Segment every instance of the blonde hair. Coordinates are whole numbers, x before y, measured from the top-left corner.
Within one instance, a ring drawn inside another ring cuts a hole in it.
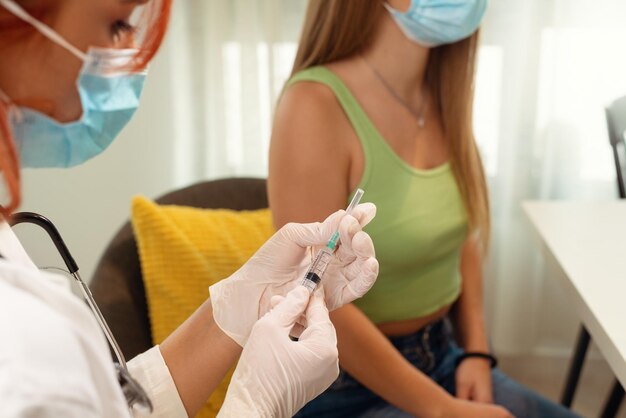
[[[431,49],[426,74],[434,104],[441,116],[444,134],[449,147],[450,163],[466,209],[471,233],[478,233],[484,250],[488,248],[491,226],[488,193],[483,167],[473,133],[472,119],[473,105],[473,86],[478,35],[478,31],[470,37],[455,43]],[[363,51],[372,41],[381,13],[385,12],[381,1],[367,0],[310,0],[293,69],[292,75],[307,68],[347,58]]]

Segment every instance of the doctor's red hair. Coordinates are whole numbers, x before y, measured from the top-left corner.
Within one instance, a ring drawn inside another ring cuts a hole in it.
[[[20,167],[15,142],[11,133],[8,118],[8,106],[0,98],[0,173],[6,186],[9,202],[0,202],[0,214],[7,218],[21,205],[21,199]],[[143,12],[139,27],[146,30],[139,47],[139,51],[133,64],[134,69],[141,69],[147,66],[156,54],[164,38],[168,24],[173,0],[152,0]],[[27,29],[29,26],[7,12],[1,17],[0,35],[4,29],[13,29],[23,26]],[[41,10],[32,10],[25,5],[21,5],[34,17],[39,18],[43,14]],[[18,41],[22,38],[16,37],[14,41]],[[5,11],[0,6],[0,12]]]

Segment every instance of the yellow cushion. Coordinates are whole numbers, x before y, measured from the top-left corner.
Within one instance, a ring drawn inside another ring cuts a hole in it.
[[[159,344],[208,298],[208,286],[230,275],[248,260],[252,255],[274,232],[269,209],[250,211],[237,211],[221,209],[212,210],[178,206],[160,206],[143,197],[135,197],[132,204],[132,222],[138,246],[148,306],[154,344]],[[231,375],[232,369],[213,394],[197,417],[214,417],[222,404]]]

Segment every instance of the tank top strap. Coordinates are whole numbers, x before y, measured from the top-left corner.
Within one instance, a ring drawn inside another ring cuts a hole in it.
[[[379,154],[376,149],[384,144],[384,140],[363,109],[349,89],[337,75],[327,68],[323,66],[316,66],[301,71],[294,75],[288,82],[286,88],[298,82],[316,82],[325,85],[331,89],[350,122],[361,144],[364,155],[365,170],[363,174],[362,183],[368,179],[375,155]]]

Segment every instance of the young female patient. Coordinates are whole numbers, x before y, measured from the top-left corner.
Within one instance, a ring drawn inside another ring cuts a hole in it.
[[[297,414],[301,417],[480,417],[558,418],[577,416],[508,378],[494,366],[483,319],[482,258],[489,239],[490,225],[488,199],[484,173],[472,130],[473,79],[479,26],[487,0],[446,1],[442,0],[311,0],[292,75],[277,108],[270,155],[269,195],[276,228],[290,221],[303,222],[320,219],[345,204],[357,187],[366,190],[364,201],[376,203],[377,216],[367,229],[374,242],[380,264],[379,280],[365,297],[330,314],[337,331],[342,372],[336,383]],[[449,317],[453,321],[458,339],[451,333]]]

